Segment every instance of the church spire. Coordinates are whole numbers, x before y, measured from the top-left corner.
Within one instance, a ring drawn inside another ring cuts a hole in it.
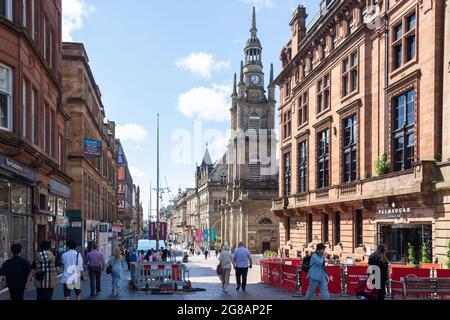
[[[269,84],[272,85],[274,80],[274,74],[273,67],[273,63],[271,63],[270,72],[270,80]]]
[[[257,30],[258,32],[256,25],[256,10],[254,6],[253,8],[252,23],[252,27],[250,31],[251,33],[252,38],[256,38],[257,34]]]
[[[237,75],[238,74],[234,73],[233,91],[232,97],[236,96],[237,94]]]

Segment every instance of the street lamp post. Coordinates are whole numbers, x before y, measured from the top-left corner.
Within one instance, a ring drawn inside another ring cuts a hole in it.
[[[156,250],[158,250],[159,244],[160,223],[159,210],[159,192],[160,194],[159,186],[160,182],[159,169],[160,171],[159,164],[159,113],[157,116],[157,187],[156,208]]]

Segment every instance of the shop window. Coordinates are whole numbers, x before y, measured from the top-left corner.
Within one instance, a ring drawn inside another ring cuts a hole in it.
[[[325,243],[329,241],[329,216],[328,214],[324,214],[322,224],[323,222],[322,233],[323,233],[322,242]]]
[[[313,219],[312,214],[308,214],[307,217],[307,243],[311,243],[313,239]]]
[[[393,139],[393,157],[394,171],[403,171],[411,168],[414,160],[415,140],[415,91],[414,89],[398,96],[393,99],[393,133],[392,131]]]
[[[10,211],[10,182],[6,180],[0,179],[0,211]]]
[[[40,200],[40,210],[44,210],[45,211],[49,210],[47,200],[47,196],[44,194],[40,194],[39,198]]]
[[[11,202],[12,212],[16,214],[27,214],[27,190],[28,188],[22,185],[13,183],[11,189]]]
[[[334,244],[336,245],[341,242],[341,225],[340,227],[341,221],[341,214],[338,212],[335,213],[334,226]]]
[[[355,248],[358,247],[364,243],[363,240],[363,211],[361,210],[357,210],[356,209],[354,222],[355,226]]]
[[[283,166],[284,166],[283,170],[284,172],[284,194],[285,196],[289,196],[291,192],[291,153],[289,152],[287,153],[285,153],[283,157],[284,157]]]

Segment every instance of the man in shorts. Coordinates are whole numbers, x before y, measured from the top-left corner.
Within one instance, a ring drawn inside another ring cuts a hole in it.
[[[70,300],[71,295],[71,291],[74,290],[76,295],[76,300],[81,300],[81,283],[83,272],[83,259],[81,254],[76,251],[77,245],[75,241],[70,240],[66,243],[69,250],[62,255],[61,261],[64,267],[64,271],[61,280],[62,285],[63,283],[64,294],[65,300]]]

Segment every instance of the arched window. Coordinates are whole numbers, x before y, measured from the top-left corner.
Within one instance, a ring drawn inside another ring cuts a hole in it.
[[[261,165],[260,161],[258,157],[252,157],[250,161],[250,181],[255,181],[253,182],[261,181]]]
[[[261,218],[258,223],[258,224],[267,225],[273,224],[272,220],[270,218],[264,217],[265,218]]]
[[[248,125],[249,130],[255,130],[258,132],[260,129],[260,117],[258,113],[254,112],[249,116],[249,127]]]

